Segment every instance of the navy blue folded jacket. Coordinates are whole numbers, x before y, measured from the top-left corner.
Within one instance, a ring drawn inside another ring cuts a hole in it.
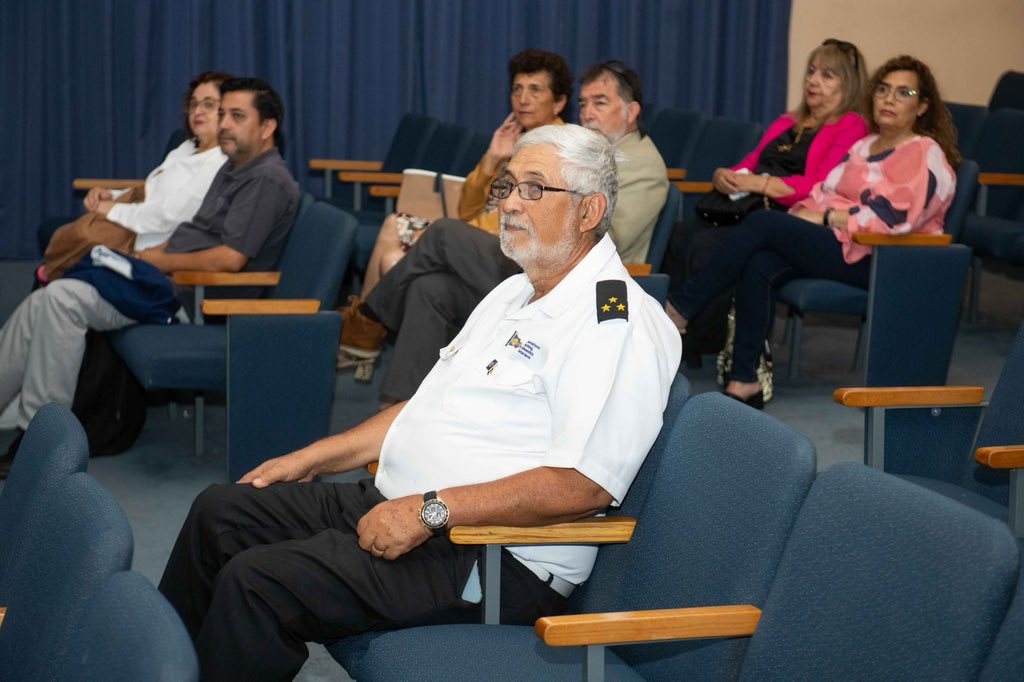
[[[96,246],[75,265],[65,273],[64,277],[82,280],[94,286],[103,298],[124,315],[142,323],[159,324],[172,324],[181,305],[175,294],[171,280],[150,263],[115,252],[104,246]]]

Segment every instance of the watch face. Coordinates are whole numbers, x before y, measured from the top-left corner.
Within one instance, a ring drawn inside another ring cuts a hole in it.
[[[446,524],[448,517],[448,509],[443,503],[437,500],[433,500],[424,504],[421,513],[421,518],[426,526],[433,529],[442,527]]]

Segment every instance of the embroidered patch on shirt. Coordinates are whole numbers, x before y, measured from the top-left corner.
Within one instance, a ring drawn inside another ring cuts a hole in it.
[[[596,310],[598,323],[616,319],[623,319],[628,320],[628,308],[626,284],[621,280],[603,280],[596,283]]]
[[[527,359],[532,359],[536,351],[540,350],[540,346],[536,343],[532,341],[523,341],[522,337],[515,330],[505,345],[516,349],[518,354]]]
[[[518,354],[527,359],[533,359],[534,353],[540,349],[539,345],[532,341],[525,341],[517,350]]]

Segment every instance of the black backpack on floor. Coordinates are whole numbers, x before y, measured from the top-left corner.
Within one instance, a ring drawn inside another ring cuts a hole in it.
[[[120,357],[113,349],[103,332],[89,330],[86,337],[86,347],[71,410],[81,422],[87,435],[91,456],[110,455],[122,453],[133,445],[144,427],[146,416],[146,396],[143,388]]]

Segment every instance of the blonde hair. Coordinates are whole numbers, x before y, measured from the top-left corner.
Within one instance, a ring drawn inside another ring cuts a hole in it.
[[[852,111],[858,113],[867,119],[869,112],[864,109],[864,88],[869,78],[863,56],[854,44],[834,39],[828,39],[810,53],[807,62],[808,69],[817,58],[839,76],[842,85],[843,97],[835,112],[838,117]],[[804,94],[796,111],[797,120],[802,121],[810,116],[810,111]]]

